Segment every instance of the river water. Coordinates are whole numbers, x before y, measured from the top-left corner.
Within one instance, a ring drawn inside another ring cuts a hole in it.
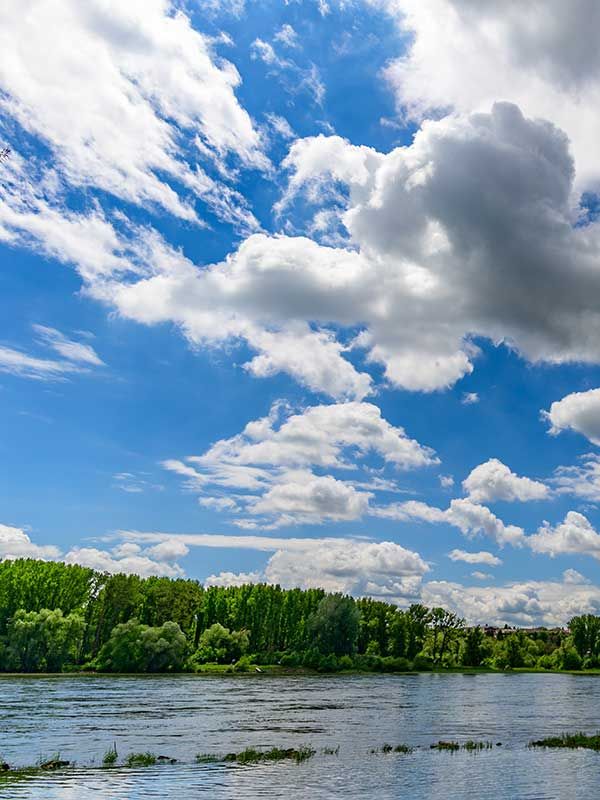
[[[289,800],[312,798],[434,799],[563,800],[597,797],[600,793],[600,752],[529,749],[530,739],[579,730],[592,733],[600,729],[600,676],[525,674],[422,674],[418,675],[279,677],[260,675],[223,677],[189,676],[0,678],[0,755],[13,765],[31,765],[58,752],[81,768],[0,783],[0,798],[54,800],[137,800],[143,798],[212,798],[285,798]],[[302,765],[288,762],[247,765],[194,763],[195,753],[225,753],[246,748],[295,747],[308,744],[319,752]],[[115,741],[120,757],[130,752],[150,751],[178,759],[178,764],[141,768],[100,768],[102,755]],[[434,751],[428,746],[440,739],[493,741],[494,748],[476,753]],[[407,744],[416,749],[408,755],[369,753],[384,744]],[[338,755],[321,751],[340,746]]]

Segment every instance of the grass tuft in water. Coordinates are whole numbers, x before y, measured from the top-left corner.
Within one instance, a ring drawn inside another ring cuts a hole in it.
[[[125,760],[125,765],[128,767],[141,767],[152,766],[157,763],[157,758],[152,752],[145,752],[143,753],[130,753]]]
[[[394,752],[396,753],[407,754],[413,752],[413,748],[407,745],[403,744],[399,744],[395,746],[385,743],[380,747],[371,749],[369,753],[374,754],[380,753],[387,754]]]
[[[430,745],[430,749],[434,749],[442,751],[448,751],[455,752],[460,749],[460,744],[455,741],[449,741],[439,740],[438,742]]]
[[[322,748],[322,751],[321,751],[323,755],[339,755],[340,746],[338,744],[335,748],[331,747],[326,747]]]
[[[103,765],[108,767],[110,766],[114,766],[117,761],[118,757],[118,751],[117,753],[116,742],[112,747],[107,750],[104,755],[102,761]]]
[[[483,741],[467,740],[462,746],[463,749],[470,751],[477,751],[493,749],[493,743],[489,741]]]
[[[563,734],[559,736],[543,738],[545,739],[531,741],[528,746],[532,747],[559,748],[567,748],[571,749],[582,748],[600,751],[600,733],[589,735],[581,732],[570,734]]]
[[[223,758],[214,754],[198,753],[195,758],[196,763],[217,763],[222,762]]]

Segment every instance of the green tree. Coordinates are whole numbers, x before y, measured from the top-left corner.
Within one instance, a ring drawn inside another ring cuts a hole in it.
[[[74,613],[64,616],[60,609],[43,609],[39,612],[19,610],[9,622],[7,628],[7,654],[9,666],[18,671],[27,672],[45,671],[50,672],[60,672],[65,666],[77,663],[86,623],[81,616]]]
[[[231,632],[219,623],[215,623],[202,634],[194,659],[198,663],[231,663],[238,660],[245,654],[248,648],[249,639],[248,632],[244,630]]]
[[[157,672],[178,671],[182,669],[188,652],[187,641],[179,626],[173,622],[167,622],[158,627],[148,626],[140,623],[134,618],[127,622],[117,625],[113,630],[108,641],[103,645],[97,659],[97,666],[101,671],[120,672]]]
[[[310,619],[310,630],[314,645],[320,653],[326,655],[332,653],[337,656],[352,655],[356,650],[359,627],[359,613],[353,598],[339,594],[326,595],[321,601],[317,609]]]
[[[439,607],[431,609],[430,618],[430,622],[433,634],[432,641],[432,656],[434,663],[442,663],[445,652],[454,633],[464,627],[464,620],[460,618],[454,613]]]
[[[480,627],[470,627],[467,631],[464,643],[464,647],[462,657],[462,662],[465,666],[476,667],[480,666],[484,657],[483,641],[484,637],[483,632]]]

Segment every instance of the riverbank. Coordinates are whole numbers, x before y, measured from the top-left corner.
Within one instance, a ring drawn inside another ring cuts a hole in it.
[[[553,670],[534,667],[524,667],[501,669],[490,667],[460,667],[396,670],[362,670],[354,669],[330,671],[318,670],[305,667],[289,667],[276,664],[272,665],[261,665],[257,670],[254,665],[242,671],[236,669],[230,665],[214,664],[203,664],[197,670],[191,671],[165,672],[101,672],[89,670],[72,670],[64,672],[10,672],[0,673],[0,679],[21,678],[63,678],[68,677],[99,678],[140,677],[148,678],[175,677],[183,676],[190,677],[233,677],[242,678],[279,677],[310,677],[327,676],[354,677],[379,675],[402,676],[434,674],[439,675],[506,675],[523,674],[593,676],[600,676],[600,668],[573,670]]]

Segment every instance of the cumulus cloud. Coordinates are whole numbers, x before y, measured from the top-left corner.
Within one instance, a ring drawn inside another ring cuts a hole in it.
[[[490,537],[501,547],[507,544],[517,547],[522,547],[525,542],[525,535],[522,528],[512,525],[507,525],[487,507],[473,502],[468,498],[452,499],[449,507],[445,510],[432,506],[420,501],[408,501],[401,503],[395,503],[385,506],[371,506],[369,513],[374,516],[402,521],[408,521],[415,520],[432,523],[446,523],[458,528],[462,534],[469,538],[473,538],[480,534]]]
[[[470,552],[458,549],[453,549],[447,556],[453,561],[460,561],[469,564],[483,564],[489,566],[497,566],[503,563],[501,559],[491,553],[486,551]]]
[[[549,434],[556,435],[565,430],[571,429],[583,435],[594,444],[600,445],[600,389],[593,389],[588,391],[571,393],[560,400],[552,403],[549,412],[541,412],[551,425]]]
[[[173,459],[162,462],[165,468],[184,477],[187,488],[209,496],[201,503],[215,509],[250,515],[256,519],[238,519],[236,523],[248,527],[279,527],[285,524],[316,523],[357,519],[367,512],[374,491],[396,489],[380,477],[374,480],[367,470],[367,480],[342,479],[329,473],[335,469],[343,474],[361,468],[363,459],[368,455],[378,457],[383,463],[399,469],[413,469],[438,463],[432,450],[409,438],[401,427],[393,426],[382,417],[379,409],[374,404],[350,402],[333,405],[312,406],[296,414],[281,404],[275,404],[268,416],[248,423],[241,434],[217,442],[202,455],[186,457],[185,461]],[[233,497],[221,498],[213,493],[215,489],[237,491]]]
[[[52,560],[58,557],[60,551],[54,545],[38,545],[32,542],[28,534],[20,528],[0,524],[0,559],[33,558],[47,560]]]
[[[208,580],[211,585],[235,585],[250,577],[252,582],[262,581],[290,588],[297,587],[304,588],[319,587],[334,592],[339,591],[357,595],[381,596],[399,602],[410,603],[418,597],[423,576],[429,571],[429,567],[419,554],[390,541],[378,542],[347,538],[281,538],[251,535],[171,534],[148,532],[120,531],[124,539],[147,545],[153,542],[178,541],[191,547],[244,548],[272,553],[262,572],[212,575]]]
[[[523,502],[548,498],[549,488],[544,484],[526,477],[521,477],[512,472],[507,466],[497,459],[492,458],[474,468],[462,484],[464,490],[472,501],[479,503],[492,503],[499,500]]]
[[[188,548],[182,542],[159,542],[145,549],[134,541],[122,541],[110,550],[76,546],[64,554],[56,545],[40,545],[35,543],[23,529],[0,524],[0,560],[10,559],[27,558],[56,561],[57,560],[72,564],[77,564],[113,574],[120,573],[134,573],[144,577],[155,575],[178,577],[184,574],[183,569],[176,563],[176,559],[187,554]]]
[[[569,511],[562,522],[554,527],[546,523],[534,534],[528,537],[527,542],[534,552],[547,554],[552,557],[565,554],[571,554],[588,555],[600,560],[600,536],[588,519],[584,515],[574,511]]]
[[[579,0],[566,4],[558,0],[532,0],[526,3],[514,0],[499,4],[490,0],[434,0],[425,4],[417,0],[371,0],[376,4],[387,8],[397,21],[404,36],[410,35],[409,50],[387,68],[387,77],[395,91],[400,112],[417,119],[451,111],[487,110],[494,101],[501,99],[515,102],[533,116],[550,119],[564,129],[572,140],[581,183],[593,186],[600,176],[596,155],[596,145],[600,132],[600,123],[596,112],[600,91],[600,60],[593,33],[600,21],[600,10],[594,0]]]
[[[197,171],[179,155],[182,134],[196,139],[202,153],[208,152],[219,162],[232,152],[243,165],[266,168],[268,164],[252,121],[234,96],[241,79],[234,65],[214,57],[209,39],[193,29],[185,13],[168,0],[132,0],[126,4],[96,0],[83,6],[75,0],[36,0],[25,15],[16,0],[8,0],[0,10],[0,81],[2,110],[49,146],[62,175],[71,185],[97,187],[131,203],[160,206],[180,218],[196,220],[195,209],[177,189],[203,194]]]
[[[523,547],[525,537],[523,529],[513,525],[507,525],[485,506],[474,503],[469,499],[453,499],[447,512],[447,517],[451,524],[459,528],[463,534],[470,538],[482,534],[494,539],[500,547],[509,544],[515,547]]]
[[[600,587],[587,584],[577,584],[567,581],[533,581],[514,582],[499,586],[465,586],[455,582],[439,581],[424,583],[421,601],[430,606],[443,606],[465,618],[468,624],[514,625],[527,627],[540,625],[549,626],[565,626],[572,616],[588,613],[600,614]]]
[[[245,367],[258,378],[285,371],[313,391],[326,393],[338,400],[363,398],[373,391],[373,378],[360,367],[361,359],[382,365],[387,383],[410,390],[431,391],[449,386],[471,371],[478,352],[473,336],[506,343],[532,362],[597,362],[600,358],[600,315],[592,300],[600,289],[598,225],[573,226],[570,202],[574,169],[565,135],[544,121],[526,119],[515,106],[497,103],[492,112],[425,122],[411,145],[383,154],[370,148],[353,146],[339,137],[318,136],[294,142],[285,163],[291,177],[286,203],[300,190],[319,184],[315,196],[329,197],[341,183],[346,186],[340,216],[348,235],[346,246],[325,246],[303,236],[253,234],[222,262],[199,268],[150,230],[118,230],[99,213],[54,219],[47,200],[34,196],[35,215],[11,206],[7,230],[22,230],[64,261],[75,261],[86,283],[86,291],[127,318],[146,324],[173,323],[195,348],[245,342],[256,354]]]
[[[215,586],[224,587],[235,586],[239,586],[247,584],[259,583],[264,581],[264,576],[258,572],[250,572],[246,573],[242,572],[236,573],[224,571],[217,574],[209,575],[203,582],[204,586],[208,587]]]
[[[178,564],[170,563],[162,559],[156,560],[138,551],[127,553],[118,550],[114,552],[88,547],[74,547],[60,559],[69,564],[78,564],[98,571],[112,574],[125,573],[133,573],[142,577],[161,576],[175,578],[185,575],[183,570]]]

